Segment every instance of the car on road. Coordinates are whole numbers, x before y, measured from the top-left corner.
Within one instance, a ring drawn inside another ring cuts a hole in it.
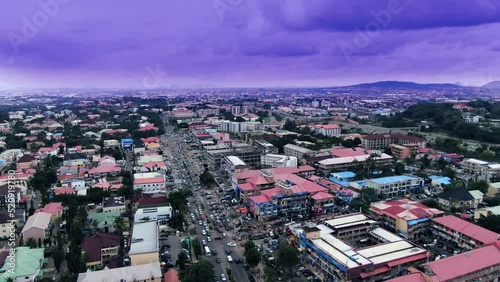
[[[207,242],[204,240],[202,240],[202,245],[205,246],[206,246]]]
[[[216,259],[216,263],[220,264],[221,262],[221,261],[220,257],[217,257]]]
[[[231,263],[233,262],[233,258],[229,255],[227,257],[228,262]]]
[[[222,237],[218,236],[214,237],[214,240],[222,240]]]
[[[207,235],[207,232],[205,230],[202,230],[202,235],[205,235],[203,236]]]
[[[210,236],[208,237],[207,238],[207,242],[211,242],[212,241]]]
[[[234,242],[229,242],[228,241],[227,246],[232,247],[236,247],[236,243]]]
[[[222,237],[225,238],[227,237],[226,233],[222,233]]]
[[[221,274],[221,281],[227,281],[227,279],[225,275],[226,274]]]

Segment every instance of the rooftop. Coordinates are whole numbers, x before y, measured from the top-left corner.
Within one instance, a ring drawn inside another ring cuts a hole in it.
[[[431,220],[451,229],[461,233],[478,241],[484,244],[497,243],[500,235],[494,232],[454,216],[450,215],[445,217],[434,218]]]
[[[372,179],[368,179],[367,181],[372,182],[379,184],[387,184],[397,182],[409,181],[418,179],[418,177],[407,176],[405,175],[401,175],[399,176],[393,176],[377,178]]]
[[[135,223],[133,227],[132,240],[130,246],[129,255],[156,252],[154,253],[158,253],[159,247],[158,234],[158,230],[157,223],[155,221],[151,222]]]
[[[28,230],[32,228],[45,229],[43,230],[47,229],[50,223],[51,219],[51,214],[43,212],[38,212],[29,217],[25,225],[24,226],[22,231],[23,233]]]
[[[9,264],[6,262],[0,270],[1,274],[0,275],[0,281],[5,282],[10,277],[27,277],[35,274],[39,271],[41,267],[40,262],[44,260],[44,248],[36,248],[32,249],[29,247],[18,247],[14,249],[16,250],[15,258],[16,260],[14,269],[15,273],[13,276],[9,271],[7,271],[11,269]]]
[[[433,274],[431,276],[434,281],[459,281],[462,276],[487,268],[500,265],[500,243],[496,242],[495,244],[490,245],[463,253],[428,263],[425,266],[431,270]]]
[[[424,218],[434,217],[434,216],[443,214],[444,212],[438,209],[428,207],[418,202],[405,199],[387,202],[371,204],[371,211],[378,214],[385,214],[390,216],[394,218],[399,218],[407,220],[407,221]]]
[[[103,270],[97,271],[86,270],[88,271],[79,274],[77,282],[107,282],[111,281],[115,282],[126,281],[147,281],[151,279],[151,277],[158,278],[162,278],[162,270],[159,262],[152,262],[148,264],[135,265],[111,269],[108,269],[106,266]]]

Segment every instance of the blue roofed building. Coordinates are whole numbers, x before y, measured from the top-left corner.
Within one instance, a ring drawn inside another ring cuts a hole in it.
[[[422,178],[413,176],[402,175],[400,176],[393,176],[377,178],[369,179],[366,180],[366,187],[375,189],[379,195],[387,198],[391,198],[405,195],[409,193],[414,193],[423,192],[424,186],[424,182]]]
[[[133,146],[134,142],[133,139],[129,138],[123,138],[125,139],[121,139],[121,143],[123,150],[133,150]]]
[[[452,182],[451,178],[443,176],[433,175],[429,176],[429,177],[431,180],[431,186],[436,187],[443,187],[446,185],[450,185]]]
[[[348,171],[342,171],[344,172],[339,172],[331,173],[329,178],[331,181],[344,187],[348,187],[350,182],[356,177],[356,174],[354,172]]]

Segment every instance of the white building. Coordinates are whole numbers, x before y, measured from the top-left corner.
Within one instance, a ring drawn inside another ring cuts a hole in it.
[[[281,155],[273,154],[267,154],[265,155],[261,155],[261,165],[266,168],[270,168],[270,167],[274,168],[285,167],[297,167],[298,165],[298,160],[296,157],[292,156]]]
[[[370,179],[366,180],[366,187],[375,189],[379,195],[383,195],[385,197],[392,197],[401,196],[409,193],[413,190],[422,187],[423,183],[422,178],[403,175],[399,176],[395,176],[385,177]]]
[[[159,262],[152,262],[146,264],[134,265],[123,267],[110,269],[106,266],[103,270],[95,271],[87,270],[87,272],[81,273],[79,274],[77,282],[107,282],[111,281],[115,282],[136,281],[143,281],[160,282],[163,275],[161,267]]]
[[[161,206],[159,207],[141,208],[137,210],[134,216],[134,222],[135,222],[158,221],[170,219],[172,215],[172,207],[170,206]]]
[[[322,135],[331,137],[332,136],[337,136],[341,135],[341,127],[335,124],[327,124],[325,125],[315,125],[314,127],[316,135],[317,134],[322,134]]]
[[[157,172],[151,172],[149,173],[138,173],[134,174],[133,186],[134,190],[141,189],[143,193],[153,194],[156,193],[166,193],[166,186],[165,175]]]
[[[151,222],[135,223],[133,226],[132,237],[130,245],[129,255],[131,260],[131,265],[135,265],[146,264],[159,261],[159,241],[158,236],[159,232],[156,220]]]
[[[296,159],[301,159],[305,156],[303,155],[309,154],[309,155],[314,153],[314,151],[309,149],[292,144],[288,144],[284,146],[284,152],[286,156],[292,156],[298,158]]]
[[[249,169],[248,165],[239,158],[240,157],[234,156],[227,156],[222,159],[221,164],[221,170],[226,171],[230,176],[234,173],[238,173]]]

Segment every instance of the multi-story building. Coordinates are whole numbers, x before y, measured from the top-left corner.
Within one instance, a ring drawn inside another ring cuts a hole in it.
[[[260,151],[253,146],[243,143],[231,143],[229,144],[224,144],[209,146],[204,146],[204,155],[208,165],[212,168],[220,168],[222,159],[226,156],[235,156],[239,158],[248,165],[260,163]]]
[[[148,207],[143,208],[139,208],[134,215],[134,222],[157,221],[167,220],[171,218],[172,214],[172,208],[169,204],[168,206]]]
[[[333,170],[338,171],[344,171],[349,169],[357,165],[367,162],[369,160],[373,160],[374,164],[382,166],[391,164],[393,161],[393,157],[384,153],[379,154],[381,155],[370,155],[370,154],[348,157],[330,158],[318,161],[318,168],[324,172],[327,173]]]
[[[148,173],[138,173],[134,174],[133,186],[134,190],[142,190],[143,193],[153,194],[156,193],[166,193],[166,184],[165,175],[158,172],[150,172]]]
[[[28,246],[23,246],[21,247],[16,247],[11,250],[7,249],[6,254],[2,256],[3,267],[1,268],[0,277],[0,281],[14,281],[18,282],[41,281],[44,275],[44,268],[46,267],[45,248],[32,248]],[[10,267],[10,260],[15,260],[15,267]]]
[[[162,269],[159,262],[157,261],[155,262],[150,262],[143,264],[110,269],[106,268],[102,270],[96,271],[90,271],[84,272],[79,274],[77,282],[95,282],[118,281],[133,281],[144,282],[142,281],[158,282],[162,281],[163,274]]]
[[[442,216],[445,212],[434,208],[430,208],[417,202],[409,200],[396,200],[394,201],[372,204],[370,210],[374,219],[381,223],[384,228],[396,233],[405,238],[413,240],[418,240],[424,235],[428,228],[431,218]]]
[[[238,173],[249,169],[248,165],[239,158],[235,156],[226,156],[222,159],[221,166],[221,170],[227,172],[230,176],[234,173]]]
[[[292,156],[295,157],[300,160],[301,159],[306,155],[310,155],[314,154],[314,151],[309,149],[292,144],[286,144],[284,147],[284,154],[288,156]]]
[[[234,115],[238,115],[240,114],[240,110],[241,110],[240,106],[232,106],[231,109],[231,113]]]
[[[252,145],[256,147],[262,154],[278,154],[278,148],[276,147],[272,144],[264,140],[253,140],[252,143]]]
[[[331,137],[332,136],[337,136],[341,135],[341,127],[335,124],[327,124],[325,125],[315,125],[314,128],[314,133],[317,134],[322,134],[322,135]]]
[[[500,182],[493,182],[495,183],[490,183],[488,189],[487,196],[490,197],[497,197],[495,196],[500,195]]]
[[[136,265],[147,264],[153,262],[159,262],[159,243],[158,236],[159,232],[156,220],[155,221],[147,222],[136,223],[133,225],[132,238],[131,240],[129,254],[131,262],[131,265]]]
[[[50,234],[50,230],[52,226],[51,219],[51,214],[41,212],[32,215],[28,219],[22,230],[23,239],[24,245],[32,237],[37,243],[40,239],[42,242],[47,238],[49,238]]]
[[[278,178],[286,177],[291,174],[295,174],[301,178],[300,182],[311,176],[315,170],[312,166],[300,166],[298,167],[274,168],[270,169],[254,170],[248,170],[240,173],[236,173],[232,175],[231,181],[236,194],[237,199],[241,200],[246,203],[249,196],[260,195],[261,190],[269,189],[275,187],[275,175],[280,175]]]
[[[423,189],[423,179],[417,177],[401,175],[402,176],[394,176],[378,178],[370,179],[366,180],[366,187],[375,189],[378,195],[389,198],[405,195],[411,192]]]
[[[267,154],[265,155],[261,155],[261,165],[263,168],[267,168],[288,167],[297,167],[298,165],[298,161],[296,157],[292,156],[281,155],[271,154]]]
[[[424,272],[417,274],[424,279],[418,281],[426,281],[445,282],[458,281],[470,282],[477,281],[498,281],[500,277],[500,242],[497,241],[489,245],[445,258],[423,264]],[[400,282],[417,281],[415,280],[408,280],[407,276],[402,276]]]
[[[394,134],[377,134],[367,135],[362,138],[362,147],[368,150],[382,150],[388,147],[392,144],[400,145],[415,144],[420,148],[424,148],[426,143],[424,139],[416,136],[407,135],[396,133]]]
[[[84,255],[85,253],[86,263],[86,267],[93,270],[98,269],[102,267],[111,262],[111,260],[119,256],[119,251],[121,240],[121,235],[108,233],[98,233],[97,235],[91,236],[84,239],[80,246]]]
[[[397,159],[405,159],[409,157],[418,153],[420,148],[418,144],[409,144],[403,145],[391,144],[389,147],[391,151],[393,157]]]
[[[350,214],[331,219],[315,226],[307,226],[289,228],[293,235],[292,241],[302,252],[304,256],[304,264],[310,269],[323,281],[383,281],[400,275],[400,269],[424,263],[430,254],[424,249],[407,241],[400,237],[382,228],[374,226],[376,222],[361,214]]]
[[[119,197],[107,197],[103,199],[102,208],[102,212],[104,213],[121,212],[125,212],[125,200],[123,196]]]
[[[495,243],[498,244],[500,238],[500,234],[494,232],[454,216],[450,215],[431,219],[431,223],[432,233],[437,237],[447,242],[450,247],[454,247],[455,249],[470,250],[476,249],[482,246]]]
[[[286,217],[299,216],[308,217],[313,211],[311,205],[310,197],[319,192],[327,193],[328,189],[317,184],[301,178],[293,174],[285,176],[276,175],[272,176],[274,181],[274,188],[259,191],[261,195],[251,196],[249,200],[250,213],[260,221],[266,221],[273,216]],[[317,210],[322,208],[321,204],[314,212],[320,212]]]

